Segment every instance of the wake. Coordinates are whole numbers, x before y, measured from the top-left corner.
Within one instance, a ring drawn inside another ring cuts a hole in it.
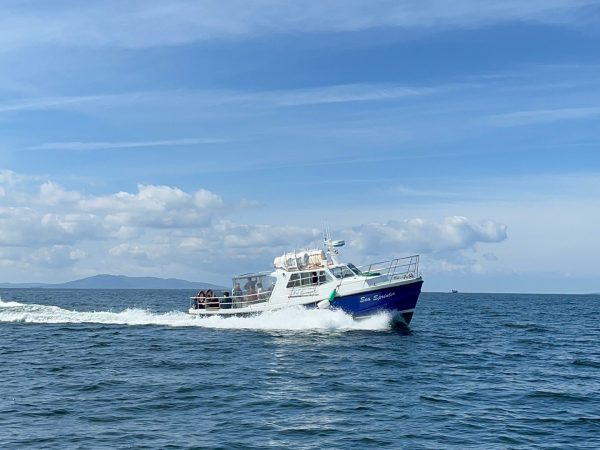
[[[264,313],[249,317],[195,317],[181,311],[159,313],[137,308],[130,308],[119,312],[107,311],[84,311],[68,310],[52,305],[30,304],[0,300],[0,322],[14,322],[48,324],[107,324],[131,326],[151,325],[173,327],[197,327],[221,329],[276,330],[338,330],[342,331],[353,330],[390,330],[392,321],[390,315],[384,313],[359,321],[341,311],[309,309],[300,307]]]

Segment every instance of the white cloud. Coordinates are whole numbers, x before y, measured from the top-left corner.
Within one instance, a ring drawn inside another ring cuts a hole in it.
[[[201,189],[191,194],[185,192],[177,188],[165,186],[139,185],[137,194],[122,192],[108,196],[93,197],[79,202],[79,207],[84,211],[103,214],[105,223],[109,226],[119,228],[125,226],[132,226],[156,228],[165,228],[196,227],[207,224],[210,219],[220,213],[223,203],[221,198],[211,192]]]
[[[85,252],[79,249],[75,249],[71,246],[65,245],[53,245],[40,248],[28,254],[26,258],[26,264],[39,265],[49,267],[54,269],[63,268],[74,264],[85,257]]]
[[[209,243],[203,239],[196,237],[186,237],[188,238],[183,238],[179,244],[178,248],[186,252],[195,252],[200,251],[208,247]]]
[[[122,257],[130,257],[139,261],[144,261],[153,262],[156,264],[160,264],[159,260],[167,254],[169,250],[168,246],[153,244],[137,244],[121,243],[109,249],[109,253],[111,256]]]
[[[117,111],[129,111],[136,114],[158,111],[163,115],[167,110],[179,115],[183,115],[222,107],[229,108],[234,105],[237,110],[261,108],[278,108],[337,103],[399,100],[405,98],[444,93],[478,86],[474,84],[456,84],[425,86],[408,86],[389,84],[374,84],[359,83],[355,84],[322,86],[314,88],[256,91],[222,90],[187,90],[135,91],[101,95],[28,98],[14,99],[0,104],[0,113],[16,113],[32,111],[57,110],[75,110],[97,115],[108,110],[112,116]],[[162,140],[107,142],[52,142],[29,146],[27,150],[94,150],[167,146],[215,144],[229,142],[229,139],[215,138],[179,138]]]
[[[566,120],[583,119],[600,116],[600,107],[575,107],[573,108],[539,109],[535,110],[520,111],[495,115],[490,117],[491,124],[501,126],[517,126]]]
[[[170,1],[142,0],[123,2],[109,0],[101,3],[55,2],[52,8],[35,8],[25,3],[5,10],[0,21],[0,44],[4,48],[18,48],[23,46],[52,44],[76,46],[82,45],[127,47],[132,48],[185,44],[214,39],[231,39],[276,33],[355,31],[379,27],[423,28],[428,29],[480,26],[511,21],[528,21],[557,24],[575,22],[584,18],[584,7],[597,4],[592,0],[547,0],[543,2],[530,0],[507,0],[500,2],[488,0],[460,0],[453,2],[442,0],[419,2],[407,0],[345,0],[342,8],[337,0],[308,1],[294,0],[260,0],[252,2],[241,0],[206,0],[201,2],[189,0]]]
[[[14,172],[10,170],[1,170],[0,173],[0,184],[13,185],[17,183],[20,179],[19,175]]]
[[[55,205],[61,203],[75,202],[81,199],[81,194],[74,191],[67,191],[57,184],[51,181],[47,181],[40,186],[40,195],[39,193],[40,202],[44,204]]]
[[[228,209],[220,196],[203,188],[190,193],[173,186],[139,185],[136,192],[119,192],[108,195],[89,195],[64,188],[54,181],[44,181],[32,187],[31,179],[11,172],[4,173],[0,185],[6,192],[0,199],[0,265],[4,266],[12,259],[13,270],[27,270],[27,274],[44,273],[52,277],[65,276],[66,272],[57,270],[64,267],[72,274],[119,273],[130,275],[179,276],[198,279],[197,273],[216,272],[221,277],[232,272],[269,268],[274,256],[289,250],[321,245],[321,229],[290,224],[278,225],[257,225],[232,222],[227,216]],[[416,219],[380,224],[368,223],[340,233],[349,240],[351,249],[361,258],[375,255],[381,257],[415,250],[434,255],[433,259],[465,264],[461,251],[472,248],[479,242],[500,242],[506,238],[506,226],[492,221],[475,222],[463,217],[452,216],[438,222]],[[453,260],[452,251],[459,255]]]
[[[292,91],[280,91],[269,94],[274,104],[284,106],[298,106],[316,104],[342,103],[349,102],[377,101],[394,100],[406,97],[422,96],[452,89],[460,88],[460,86],[426,87],[407,87],[391,85],[357,84],[350,84],[308,89],[300,89]]]
[[[126,239],[141,235],[148,229],[163,228],[196,228],[207,226],[212,218],[217,217],[222,213],[223,202],[219,196],[203,189],[188,194],[177,188],[165,186],[139,185],[137,193],[121,192],[106,196],[85,196],[79,192],[66,190],[55,182],[47,181],[40,185],[37,193],[30,193],[19,189],[26,184],[18,181],[20,177],[12,173],[4,173],[4,194],[0,199],[0,246],[12,246],[35,247],[42,245],[65,245],[87,240]]]
[[[27,150],[62,150],[85,151],[115,149],[122,149],[173,146],[184,146],[223,143],[227,141],[221,139],[199,138],[188,138],[184,139],[174,139],[164,140],[142,141],[100,142],[50,142],[28,147]]]
[[[439,223],[417,218],[383,223],[370,223],[349,229],[350,245],[363,253],[384,254],[393,254],[398,252],[439,253],[461,250],[471,248],[479,242],[496,243],[507,239],[507,226],[490,220],[478,221],[472,221],[465,217],[451,216]]]
[[[10,170],[4,169],[0,171],[0,185],[11,189],[18,185],[40,181],[42,178],[38,176],[19,174]]]
[[[321,232],[317,229],[305,228],[290,226],[285,226],[281,227],[262,225],[243,225],[228,223],[224,223],[220,226],[224,236],[223,241],[224,247],[231,250],[248,249],[272,249],[275,247],[305,246],[307,242],[312,242],[319,237]]]
[[[19,207],[0,207],[0,246],[10,246],[37,247],[41,245],[47,245],[70,244],[83,239],[100,239],[106,236],[107,231],[102,226],[98,217],[84,214],[70,213],[66,214],[49,212],[27,206]]]
[[[77,105],[106,100],[117,96],[97,95],[99,96],[74,96],[52,97],[29,98],[12,100],[8,102],[0,103],[0,113],[25,111],[34,110],[61,109],[72,107]]]

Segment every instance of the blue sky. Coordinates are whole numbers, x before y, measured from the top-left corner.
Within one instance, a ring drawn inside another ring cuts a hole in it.
[[[508,1],[169,1],[40,2],[8,0],[0,9],[0,281],[65,281],[99,273],[172,277],[225,283],[231,273],[268,268],[274,256],[287,249],[318,244],[323,221],[349,243],[345,254],[357,263],[419,251],[427,290],[534,292],[600,292],[598,220],[600,216],[600,2],[582,0]]]

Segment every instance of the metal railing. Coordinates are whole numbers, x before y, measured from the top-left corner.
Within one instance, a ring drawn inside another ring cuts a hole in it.
[[[253,306],[267,302],[270,298],[272,291],[267,291],[259,293],[238,296],[202,297],[196,296],[190,297],[190,309],[215,311],[213,310],[239,309],[248,308]]]
[[[381,276],[387,278],[390,282],[394,280],[416,278],[420,276],[419,269],[419,255],[413,255],[411,256],[373,263],[358,267],[362,275],[377,277]]]

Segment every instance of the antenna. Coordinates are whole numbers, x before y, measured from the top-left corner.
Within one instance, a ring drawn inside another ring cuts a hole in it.
[[[325,220],[323,223],[323,239],[325,243],[326,245],[327,243],[327,242],[331,240],[331,237],[329,225]]]
[[[334,256],[340,253],[339,252],[338,248],[345,245],[345,240],[332,240],[331,236],[331,232],[328,224],[325,221],[323,225],[324,229],[324,244],[326,248],[326,253],[331,259],[334,264],[338,264],[337,258]]]

